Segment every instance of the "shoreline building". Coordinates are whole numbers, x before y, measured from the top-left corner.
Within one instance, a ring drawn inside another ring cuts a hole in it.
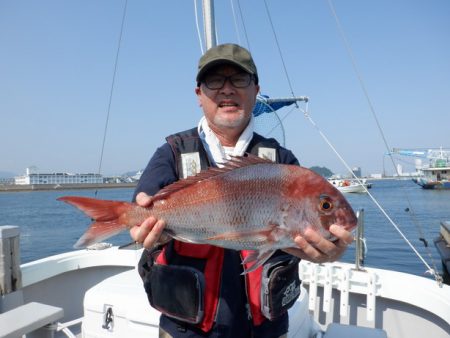
[[[84,174],[60,173],[40,173],[36,167],[30,167],[26,169],[26,174],[22,176],[16,176],[14,179],[14,183],[17,185],[26,185],[49,184],[98,184],[104,183],[103,176],[99,174],[89,173]]]
[[[351,169],[353,170],[352,171],[355,176],[359,178],[363,177],[362,176],[362,172],[361,167],[355,167]]]

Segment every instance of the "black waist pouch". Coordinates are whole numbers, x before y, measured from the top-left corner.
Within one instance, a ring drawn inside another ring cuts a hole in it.
[[[192,324],[197,324],[202,321],[204,313],[204,297],[203,299],[205,281],[203,273],[196,269],[188,266],[166,265],[155,264],[151,256],[156,257],[159,252],[153,252],[148,257],[145,268],[140,267],[140,272],[149,301],[152,307],[169,317]]]
[[[300,295],[300,286],[301,282],[299,278],[299,269],[298,267],[299,259],[293,256],[283,254],[270,259],[264,266],[262,274],[261,289],[261,311],[266,318],[273,320],[284,314],[293,305]]]

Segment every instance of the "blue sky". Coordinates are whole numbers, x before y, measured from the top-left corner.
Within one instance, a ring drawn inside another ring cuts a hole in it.
[[[21,174],[27,166],[36,165],[41,171],[98,172],[99,162],[124,1],[0,0],[0,170]],[[416,0],[376,1],[335,0],[333,3],[389,146],[407,148],[450,147],[450,2],[443,0],[420,1]],[[144,168],[151,155],[168,134],[195,126],[202,114],[194,94],[196,67],[201,53],[195,23],[194,2],[189,0],[130,0],[128,5],[101,172],[108,175]],[[381,172],[386,149],[326,0],[266,0],[294,93],[310,97],[309,111],[313,119],[351,167],[360,166],[365,174]],[[249,42],[248,46],[241,23],[236,33],[230,1],[218,0],[216,4],[216,20],[219,42],[238,42],[250,48],[258,67],[262,93],[274,97],[291,95],[263,1],[258,0],[239,0]],[[301,111],[286,109],[279,114],[285,117],[286,146],[294,152],[304,166],[323,165],[339,174],[346,170]],[[386,167],[390,172],[392,167],[386,160]]]

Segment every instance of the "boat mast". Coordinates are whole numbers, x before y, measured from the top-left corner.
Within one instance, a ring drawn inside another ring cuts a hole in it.
[[[214,0],[202,0],[203,8],[203,12],[204,32],[205,36],[206,50],[217,45],[216,33],[215,29],[214,6]]]

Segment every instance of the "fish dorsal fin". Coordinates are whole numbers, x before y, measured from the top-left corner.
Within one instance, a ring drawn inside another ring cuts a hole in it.
[[[183,189],[191,185],[196,184],[204,180],[210,179],[217,176],[231,171],[236,169],[255,165],[260,164],[275,164],[270,160],[261,158],[255,155],[251,154],[246,154],[246,156],[232,156],[228,162],[224,163],[222,168],[215,167],[211,167],[198,173],[197,175],[187,177],[187,178],[179,180],[167,186],[162,189],[156,194],[152,197],[152,202],[163,199],[173,193]]]

